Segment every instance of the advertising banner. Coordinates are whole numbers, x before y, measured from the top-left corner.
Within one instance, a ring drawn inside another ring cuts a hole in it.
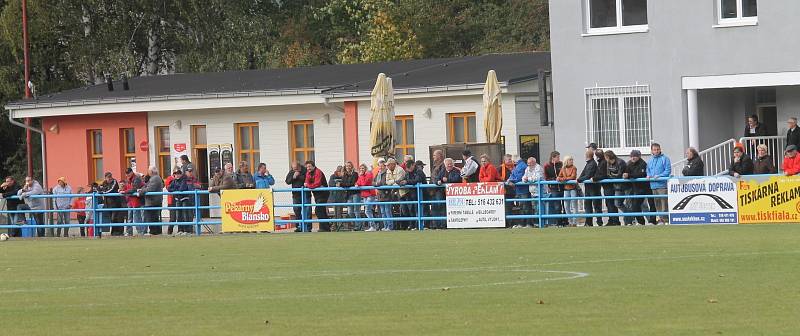
[[[800,177],[796,176],[743,176],[739,182],[738,194],[739,216],[739,224],[747,224],[790,223],[800,223]]]
[[[463,183],[459,184],[449,184],[446,188],[447,228],[480,228],[505,227],[505,204],[504,195],[505,191],[503,183]]]
[[[248,189],[238,190],[232,189],[222,191],[221,201],[222,221],[222,232],[233,232],[274,231],[274,210],[273,212],[274,200],[272,190],[266,189]]]
[[[233,152],[233,145],[231,144],[221,144],[220,147],[220,152],[222,167],[224,168],[225,165],[229,163],[233,165],[235,172],[236,168],[236,167],[234,163]]]
[[[737,224],[737,180],[729,176],[717,176],[692,179],[670,179],[668,183],[668,197],[670,224]]]

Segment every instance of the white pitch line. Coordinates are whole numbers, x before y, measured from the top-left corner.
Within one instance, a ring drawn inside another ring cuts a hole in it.
[[[525,265],[495,266],[474,267],[470,268],[424,269],[357,271],[348,272],[334,271],[319,271],[315,273],[281,276],[251,277],[234,277],[237,275],[249,274],[245,272],[214,272],[196,273],[142,272],[118,276],[98,276],[93,278],[105,280],[137,278],[159,277],[163,286],[164,274],[173,279],[177,278],[216,275],[235,275],[228,278],[206,280],[214,283],[234,281],[283,280],[323,277],[349,277],[363,275],[372,275],[406,273],[439,272],[454,272],[485,271],[526,267],[538,267],[606,263],[645,261],[674,260],[700,258],[734,257],[743,256],[791,254],[798,254],[800,251],[781,251],[779,252],[752,252],[705,254],[694,255],[629,258],[597,259],[593,260],[582,260]],[[101,288],[120,288],[145,285],[144,281],[131,283],[115,283],[80,286],[54,287],[40,286],[42,287],[5,290],[0,290],[0,294],[24,293],[29,292],[42,292]],[[58,279],[48,279],[44,281],[62,282],[66,279],[60,278]]]

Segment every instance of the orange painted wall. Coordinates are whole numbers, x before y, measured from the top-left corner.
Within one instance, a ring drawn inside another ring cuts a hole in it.
[[[137,113],[103,114],[48,117],[43,118],[43,126],[46,136],[47,172],[48,188],[54,187],[57,179],[62,176],[66,177],[69,184],[77,191],[77,187],[89,185],[89,152],[87,130],[102,129],[103,141],[103,170],[112,173],[118,180],[126,167],[122,167],[121,129],[128,128],[133,128],[136,141],[137,172],[144,173],[149,165],[147,151],[141,151],[139,144],[148,139],[147,118],[147,113]],[[58,134],[50,130],[54,125],[58,125]]]
[[[358,122],[358,101],[346,101],[344,104],[344,112],[345,116],[344,123],[345,160],[353,162],[357,167],[359,160]]]

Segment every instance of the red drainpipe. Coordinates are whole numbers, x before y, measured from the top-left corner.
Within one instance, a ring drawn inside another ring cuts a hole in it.
[[[24,74],[25,80],[24,84],[25,90],[25,99],[31,99],[31,91],[29,86],[30,78],[30,67],[29,44],[27,17],[27,0],[22,0],[22,20],[23,36],[24,58]],[[32,144],[32,135],[30,129],[26,129],[26,141],[27,163],[28,176],[33,177],[33,167]],[[29,126],[31,125],[31,118],[25,118],[25,124]]]

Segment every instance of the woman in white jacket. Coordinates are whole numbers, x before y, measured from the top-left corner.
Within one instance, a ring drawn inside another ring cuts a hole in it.
[[[538,164],[536,158],[530,157],[527,161],[527,167],[524,175],[522,179],[523,183],[531,183],[529,186],[529,190],[532,198],[537,198],[539,186],[534,183],[541,181],[544,177],[544,172],[542,166]],[[535,214],[538,210],[538,201],[531,201],[531,208],[533,210],[531,214]],[[526,227],[532,227],[529,223]]]

